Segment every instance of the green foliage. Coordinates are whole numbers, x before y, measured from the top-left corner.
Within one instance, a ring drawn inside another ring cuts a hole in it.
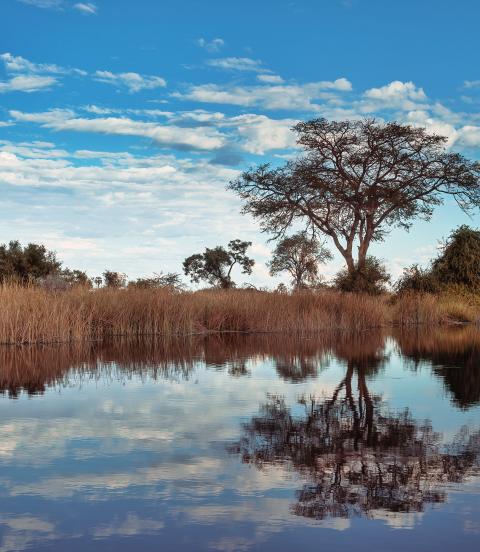
[[[374,295],[380,294],[386,291],[386,286],[390,280],[390,276],[387,272],[385,267],[380,260],[372,256],[367,256],[363,267],[356,266],[354,272],[349,272],[347,268],[342,269],[335,277],[334,281],[334,285],[339,291],[354,292],[359,292]]]
[[[453,284],[464,286],[471,289],[476,289],[480,287],[480,230],[475,230],[465,225],[462,225],[452,232],[444,243],[440,255],[432,262],[432,273],[437,280],[442,284],[446,285]]]
[[[61,262],[57,260],[55,252],[47,250],[45,246],[31,243],[24,247],[17,241],[10,241],[8,245],[4,244],[0,245],[0,281],[16,280],[22,283],[35,282],[42,278],[52,274],[56,274],[60,272]]]
[[[254,261],[246,255],[246,251],[252,242],[242,241],[237,239],[229,242],[228,249],[218,246],[212,249],[206,248],[204,253],[194,254],[184,260],[183,265],[184,273],[189,276],[192,282],[197,283],[203,280],[213,286],[225,289],[235,287],[235,283],[231,277],[233,267],[237,265],[241,267],[243,274],[251,274]]]
[[[105,270],[103,274],[104,279],[106,287],[113,288],[121,288],[125,287],[127,281],[127,277],[125,274],[113,271]]]
[[[404,268],[402,275],[396,283],[395,288],[398,293],[412,292],[423,293],[434,293],[439,291],[440,284],[430,269],[423,269],[416,264]]]
[[[139,278],[134,281],[129,282],[128,287],[133,287],[141,289],[168,289],[172,291],[179,291],[183,290],[185,286],[181,280],[181,276],[177,273],[164,273],[157,274],[155,273],[153,277]]]
[[[445,241],[437,258],[432,261],[429,268],[423,269],[416,264],[404,269],[403,274],[395,285],[396,290],[400,293],[409,291],[418,292],[434,293],[443,290],[450,290],[458,292],[462,290],[475,291],[480,288],[480,231],[463,225],[453,231]]]
[[[300,289],[317,285],[321,280],[318,270],[320,265],[333,258],[330,251],[326,248],[317,240],[308,238],[305,234],[301,232],[285,238],[278,243],[273,253],[272,259],[269,264],[270,274],[274,276],[283,272],[290,273],[292,286],[296,289]]]

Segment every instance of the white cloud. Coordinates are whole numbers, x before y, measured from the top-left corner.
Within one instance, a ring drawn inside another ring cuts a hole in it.
[[[224,47],[225,43],[223,39],[219,38],[215,38],[209,41],[203,38],[197,40],[197,45],[204,49],[210,53],[215,53],[219,51]]]
[[[7,71],[15,73],[64,73],[65,69],[54,64],[38,64],[30,61],[20,56],[15,56],[8,52],[0,54],[0,58],[3,62]]]
[[[250,153],[259,154],[263,154],[267,151],[282,149],[296,148],[295,137],[291,129],[297,121],[292,119],[274,120],[262,115],[246,114],[231,119],[231,124],[236,125],[238,133],[243,139],[243,149]]]
[[[238,71],[267,72],[269,71],[262,67],[262,62],[258,60],[253,59],[244,57],[228,57],[226,58],[221,58],[211,59],[207,61],[207,64],[214,67],[227,70]]]
[[[464,82],[464,88],[468,89],[479,88],[480,88],[480,80],[467,80],[465,81]]]
[[[375,111],[381,108],[410,110],[417,108],[418,105],[428,100],[423,89],[418,87],[412,82],[394,81],[384,86],[377,88],[372,88],[364,92],[364,97],[367,101],[363,106],[363,111]]]
[[[344,78],[340,78],[334,81],[320,81],[315,83],[261,86],[225,86],[210,84],[192,86],[186,94],[177,93],[171,94],[174,97],[207,103],[229,104],[243,106],[259,106],[269,109],[303,110],[316,111],[320,108],[317,100],[330,100],[336,97],[334,93],[350,91],[352,87],[350,82]]]
[[[166,80],[157,76],[141,75],[135,72],[113,73],[109,71],[96,71],[93,78],[97,81],[114,85],[120,88],[125,87],[132,93],[147,89],[152,89],[164,87],[166,86]]]
[[[51,88],[57,82],[56,78],[50,76],[28,75],[21,75],[12,78],[7,81],[0,81],[0,93],[20,91],[29,93]]]
[[[40,8],[49,9],[57,9],[63,6],[64,3],[63,0],[18,0],[22,3],[35,6]]]
[[[271,84],[280,84],[284,82],[283,78],[277,75],[269,74],[259,74],[258,76],[257,74],[257,79],[261,82]]]
[[[97,12],[98,8],[95,4],[87,2],[88,3],[77,3],[73,5],[74,9],[75,9],[86,15],[95,15]]]
[[[160,125],[156,123],[139,121],[124,117],[110,117],[88,118],[76,117],[74,112],[67,110],[54,110],[36,113],[27,113],[13,110],[9,113],[16,121],[38,123],[44,127],[59,131],[91,132],[112,135],[137,136],[149,138],[159,144],[169,146],[184,146],[195,149],[212,150],[224,147],[227,138],[214,128],[207,129],[203,128],[184,128],[171,125]]]

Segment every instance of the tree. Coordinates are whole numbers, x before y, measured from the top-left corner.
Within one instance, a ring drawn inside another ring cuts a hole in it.
[[[301,397],[295,406],[290,408],[283,397],[270,395],[266,403],[261,406],[259,415],[244,424],[241,439],[229,448],[231,453],[240,454],[244,462],[262,469],[266,465],[277,465],[290,471],[295,470],[304,484],[296,493],[297,502],[290,507],[293,514],[316,519],[345,518],[363,516],[370,517],[376,512],[406,513],[423,511],[426,505],[446,501],[449,484],[461,482],[478,471],[480,447],[480,431],[468,432],[465,427],[460,429],[451,442],[445,443],[428,421],[415,419],[409,410],[393,411],[380,395],[372,394],[368,387],[368,378],[382,366],[385,354],[375,341],[358,336],[361,341],[357,344],[345,342],[343,350],[335,349],[335,354],[346,361],[346,374],[328,398]]]
[[[93,278],[93,282],[96,286],[98,288],[102,285],[103,279],[101,276],[97,276]]]
[[[458,284],[474,289],[480,287],[480,231],[472,229],[466,225],[462,225],[453,231],[443,244],[440,255],[432,262],[432,273],[436,280],[443,284]]]
[[[143,289],[150,289],[159,288],[168,289],[172,291],[180,291],[184,289],[184,284],[182,283],[180,274],[176,273],[164,273],[157,274],[155,273],[153,277],[139,278],[135,281],[129,282],[128,286]]]
[[[231,277],[232,269],[237,265],[242,268],[242,274],[251,274],[254,261],[246,255],[246,251],[253,242],[243,241],[238,239],[228,242],[228,249],[218,246],[212,249],[206,248],[204,253],[195,254],[185,259],[183,263],[184,273],[191,278],[192,282],[197,283],[203,280],[214,286],[226,289],[236,286]]]
[[[385,267],[380,260],[372,256],[368,256],[361,271],[356,264],[353,273],[344,268],[337,273],[334,279],[334,285],[338,290],[346,292],[350,291],[367,293],[373,295],[377,295],[386,291],[386,286],[390,280],[390,276],[387,272]]]
[[[61,263],[57,258],[55,252],[47,250],[45,246],[37,244],[31,243],[24,247],[17,241],[10,241],[8,245],[4,244],[0,245],[0,281],[5,281],[10,279],[17,280],[23,283],[34,282],[49,275],[60,273]]]
[[[52,291],[63,291],[77,287],[90,288],[92,287],[92,282],[86,273],[80,270],[72,270],[67,268],[55,273],[51,273],[44,277],[39,279],[38,282],[43,288]]]
[[[104,279],[106,287],[113,288],[121,288],[126,286],[127,277],[125,274],[114,271],[105,270],[103,274]]]
[[[291,282],[295,289],[307,288],[309,284],[314,284],[319,282],[318,264],[324,263],[332,258],[330,251],[326,248],[316,239],[310,239],[303,233],[298,233],[288,237],[286,237],[279,242],[274,250],[272,259],[269,264],[270,274],[274,276],[282,272],[288,272],[292,278]]]
[[[245,172],[228,186],[245,201],[243,212],[251,214],[260,221],[263,230],[273,233],[276,237],[283,236],[292,223],[299,220],[305,223],[308,230],[329,236],[345,260],[349,274],[363,271],[371,243],[382,240],[391,228],[398,227],[408,229],[416,218],[429,219],[435,207],[441,203],[446,195],[453,197],[464,211],[480,205],[480,163],[470,161],[459,154],[446,152],[446,137],[428,133],[425,129],[392,122],[384,124],[371,119],[337,122],[317,119],[297,124],[294,128],[298,144],[306,150],[303,156],[278,168],[272,168],[267,164]]]

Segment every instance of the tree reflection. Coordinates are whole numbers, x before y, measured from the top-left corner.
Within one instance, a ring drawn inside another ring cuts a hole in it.
[[[241,455],[243,461],[261,468],[266,465],[283,465],[296,471],[306,482],[297,495],[297,501],[292,507],[292,513],[317,519],[371,515],[376,511],[403,512],[421,512],[426,504],[442,502],[446,499],[445,483],[462,481],[466,475],[477,470],[480,447],[480,432],[470,433],[465,427],[460,431],[453,442],[446,446],[428,422],[418,423],[407,408],[401,412],[390,412],[380,396],[373,395],[368,389],[368,376],[377,371],[384,361],[383,349],[375,346],[375,342],[366,340],[361,347],[336,348],[336,356],[344,359],[346,366],[345,376],[329,398],[302,397],[294,409],[289,408],[282,397],[270,396],[261,409],[260,414],[244,425],[242,438],[231,450]]]
[[[458,328],[440,329],[433,332],[423,329],[411,331],[398,331],[395,336],[401,352],[411,362],[416,370],[423,362],[431,363],[434,374],[443,380],[445,387],[451,394],[454,403],[461,408],[469,408],[480,403],[480,332],[476,327],[467,326]]]
[[[188,379],[199,364],[210,370],[227,371],[232,377],[248,377],[251,373],[251,367],[259,363],[271,363],[281,378],[294,383],[315,377],[327,366],[331,355],[342,354],[342,349],[358,349],[357,344],[353,338],[338,333],[326,333],[311,339],[305,339],[297,336],[225,334],[165,339],[118,339],[110,342],[34,347],[0,347],[0,391],[15,399],[22,391],[32,395],[43,394],[48,387],[70,385],[89,379],[104,377],[121,380],[133,377],[160,379]],[[372,334],[377,347],[384,343],[382,334]]]

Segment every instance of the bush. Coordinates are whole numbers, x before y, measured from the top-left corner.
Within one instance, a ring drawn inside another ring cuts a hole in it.
[[[390,276],[387,272],[385,267],[381,261],[373,256],[368,256],[362,269],[356,268],[352,274],[345,268],[338,272],[334,279],[334,287],[340,291],[355,292],[360,292],[375,295],[381,294],[386,291],[386,286],[390,280]]]
[[[129,282],[128,287],[132,287],[142,289],[168,289],[171,291],[181,291],[185,289],[185,285],[183,283],[179,274],[175,273],[157,274],[155,273],[153,277],[138,278],[137,280]]]
[[[404,268],[402,276],[398,280],[395,285],[395,288],[398,293],[414,292],[425,293],[435,293],[439,291],[440,285],[437,279],[430,269],[423,269],[416,264]]]
[[[452,284],[464,286],[471,289],[476,289],[480,288],[480,231],[471,228],[465,225],[462,225],[452,232],[443,245],[441,253],[432,263],[432,273],[437,280],[443,284],[448,285]]]

